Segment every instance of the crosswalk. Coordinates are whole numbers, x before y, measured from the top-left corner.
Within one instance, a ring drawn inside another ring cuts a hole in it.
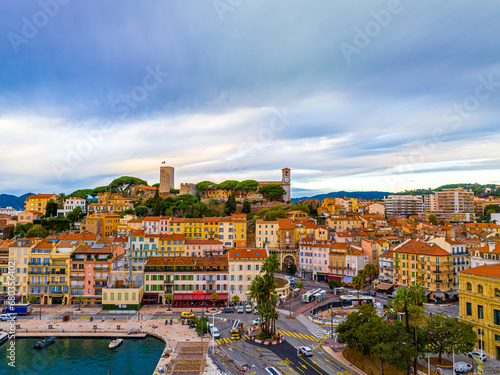
[[[280,309],[276,309],[280,314],[280,318],[283,318],[289,315],[290,314],[290,310]]]
[[[326,332],[325,330],[316,324],[309,320],[306,316],[302,315],[297,315],[297,320],[305,326],[311,333],[313,335],[317,338],[321,339],[324,335]]]
[[[276,331],[286,337],[292,337],[304,340],[313,341],[320,341],[315,337],[311,335],[301,334],[300,333],[287,331],[278,330]],[[227,344],[231,344],[230,343],[239,341],[241,340],[233,340],[229,338],[221,338],[216,340],[219,345]],[[241,339],[242,340],[248,340],[250,339],[248,335],[243,335]]]

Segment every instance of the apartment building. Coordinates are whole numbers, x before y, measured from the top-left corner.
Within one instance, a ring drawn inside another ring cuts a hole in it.
[[[484,265],[495,265],[500,264],[500,243],[491,242],[483,246],[481,246],[476,248],[470,249],[470,263],[471,267],[476,267]]]
[[[60,241],[57,239],[47,238],[40,242],[31,249],[28,266],[29,279],[27,283],[29,287],[29,295],[34,295],[37,299],[37,303],[44,304],[50,304],[49,285],[54,286],[55,281],[55,277],[52,278],[52,283],[50,284],[51,267],[54,273],[55,269],[51,265],[50,257],[52,250],[57,242]]]
[[[278,248],[280,236],[279,235],[279,221],[267,221],[259,219],[256,221],[255,236],[255,243],[257,248]]]
[[[168,294],[173,294],[173,307],[194,306],[212,306],[212,294],[216,293],[218,297],[218,303],[226,303],[228,298],[228,255],[217,255],[210,257],[195,257],[191,256],[179,257],[150,257],[145,265],[144,278],[145,285],[143,301],[150,304],[167,304],[165,297]]]
[[[53,194],[36,194],[27,197],[25,203],[25,211],[36,212],[42,214],[46,214],[46,206],[50,199],[56,201],[59,195]]]
[[[387,215],[405,215],[403,216],[418,215],[423,212],[423,201],[422,196],[418,195],[414,196],[410,195],[390,195],[383,199],[385,203],[385,208]]]
[[[436,214],[464,214],[469,213],[469,219],[473,219],[475,210],[474,205],[474,195],[473,190],[461,188],[455,188],[453,189],[445,189],[435,192],[435,204]]]
[[[233,296],[237,295],[241,301],[250,301],[248,294],[250,290],[250,286],[255,277],[260,274],[263,264],[269,255],[268,249],[231,249],[228,253],[229,275],[229,296],[230,300]]]
[[[351,229],[362,228],[362,220],[357,217],[332,217],[327,219],[327,226],[332,229],[336,231],[345,232]]]
[[[299,244],[299,272],[304,279],[309,280],[326,281],[329,273],[330,249],[335,242],[332,240],[319,241],[312,238],[305,238]]]
[[[484,265],[459,272],[459,319],[471,324],[474,326],[474,330],[478,336],[478,342],[475,348],[482,349],[489,358],[500,360],[500,264],[493,265]]]
[[[221,241],[215,240],[185,240],[185,256],[203,256],[222,255],[224,250],[224,245]]]
[[[29,275],[29,262],[31,254],[31,250],[40,242],[40,239],[19,239],[9,243],[9,262],[13,263],[16,269],[15,276],[15,292],[16,296],[20,296],[22,300],[25,300],[29,294],[29,287],[28,283]]]
[[[448,252],[433,243],[429,244],[416,240],[408,240],[393,249],[394,257],[394,284],[399,285],[410,286],[420,281],[426,289],[427,297],[434,300],[442,300],[453,297],[453,278],[453,266],[451,256]]]
[[[447,237],[437,237],[429,241],[429,243],[434,243],[439,246],[446,251],[452,256],[453,272],[453,290],[457,292],[459,283],[458,278],[458,273],[469,268],[470,268],[469,250],[467,248],[465,243],[461,241]],[[459,292],[453,293],[450,292],[449,294],[457,295]]]
[[[82,210],[82,213],[86,213],[86,200],[78,197],[70,197],[65,200],[63,207],[63,209],[58,209],[57,212],[58,216],[66,216],[71,212],[78,207]]]

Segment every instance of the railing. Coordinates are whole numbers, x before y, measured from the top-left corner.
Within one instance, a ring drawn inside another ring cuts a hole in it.
[[[94,288],[103,288],[107,287],[107,284],[94,284],[94,286],[93,284]]]
[[[48,271],[34,271],[30,270],[28,273],[28,274],[32,274],[39,275],[45,274],[47,275],[51,273]]]
[[[66,273],[66,271],[55,271],[53,270],[49,273],[52,274],[60,274],[65,275]]]

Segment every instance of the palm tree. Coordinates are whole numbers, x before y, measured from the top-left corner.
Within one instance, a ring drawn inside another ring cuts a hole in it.
[[[84,297],[82,296],[78,296],[76,300],[78,303],[78,310],[81,310],[81,303],[84,301]]]
[[[427,302],[427,298],[425,294],[425,289],[421,283],[417,282],[410,287],[408,292],[410,296],[410,300],[414,329],[415,348],[418,352],[417,328],[418,322],[423,315],[424,310],[423,303]],[[417,359],[415,356],[414,361],[414,373],[417,374]]]
[[[373,281],[377,276],[378,275],[378,271],[376,266],[372,264],[367,264],[364,268],[363,270],[365,274],[370,280],[370,290],[372,289],[372,285]]]
[[[216,292],[212,293],[211,297],[211,301],[213,304],[213,309],[215,309],[215,305],[219,298],[219,296]]]
[[[359,294],[360,288],[361,290],[364,286],[364,278],[362,274],[358,273],[358,275],[354,276],[351,283],[352,283],[353,287],[357,290],[358,300],[358,306],[360,305]]]
[[[33,304],[37,301],[37,297],[32,295],[31,295],[27,297],[27,302]]]
[[[239,296],[235,295],[232,297],[232,302],[236,305],[238,304],[240,299],[239,300]]]
[[[174,295],[171,293],[167,293],[165,296],[165,300],[169,305],[168,311],[169,310],[171,309],[171,303],[172,303],[174,299]]]
[[[405,322],[406,330],[408,334],[410,333],[409,320],[409,312],[412,301],[411,296],[409,291],[406,287],[402,286],[397,291],[394,297],[393,302],[393,308],[395,312],[403,312],[405,315]],[[407,375],[411,374],[409,365],[406,369]]]

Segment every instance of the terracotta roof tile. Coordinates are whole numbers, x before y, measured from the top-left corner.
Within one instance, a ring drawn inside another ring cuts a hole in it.
[[[173,257],[149,257],[147,262],[145,266],[187,266],[194,266],[194,265],[203,267],[218,266],[228,266],[228,257],[227,253],[222,255],[216,255],[209,257],[195,257],[191,256]]]

